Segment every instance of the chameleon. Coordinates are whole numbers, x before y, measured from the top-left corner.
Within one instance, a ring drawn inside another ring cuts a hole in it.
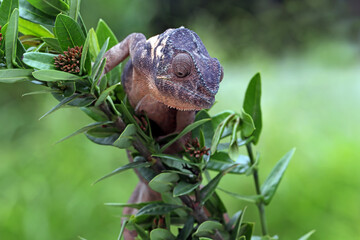
[[[173,133],[178,133],[194,121],[196,112],[200,110],[209,108],[213,105],[220,83],[223,78],[223,68],[217,59],[211,57],[198,35],[194,32],[184,27],[167,30],[161,34],[152,37],[148,39],[141,33],[133,33],[129,35],[122,41],[110,49],[105,53],[106,63],[104,70],[104,75],[128,57],[130,57],[122,72],[121,81],[130,103],[137,114],[144,113],[157,127],[157,137],[166,136]],[[149,188],[143,178],[137,186],[130,199],[129,203],[160,200],[160,195]],[[170,148],[169,152],[176,153],[183,150],[183,146],[188,139],[187,135]],[[134,214],[132,210],[124,209],[124,214]]]

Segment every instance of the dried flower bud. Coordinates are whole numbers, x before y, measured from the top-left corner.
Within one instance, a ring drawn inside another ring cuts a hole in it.
[[[68,51],[64,51],[64,54],[61,54],[56,57],[54,57],[55,62],[54,63],[56,69],[66,72],[77,74],[79,74],[80,70],[80,64],[82,53],[82,46],[80,47],[76,46],[73,48],[68,48]]]
[[[143,131],[146,131],[148,127],[148,124],[144,116],[140,116],[140,120],[137,116],[133,115],[133,116],[137,123]]]
[[[186,152],[192,157],[199,159],[201,159],[203,155],[208,155],[210,149],[205,147],[200,147],[200,144],[198,138],[196,138],[187,142],[185,146],[185,152]]]

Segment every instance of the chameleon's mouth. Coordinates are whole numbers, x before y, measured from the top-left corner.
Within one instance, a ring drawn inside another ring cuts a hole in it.
[[[157,100],[170,107],[179,110],[187,111],[191,111],[205,109],[210,108],[213,104],[215,100],[215,96],[206,90],[206,87],[202,86],[198,86],[197,88],[192,88],[188,87],[182,82],[177,82],[162,78],[155,78],[155,84],[159,91],[159,95],[157,96]]]

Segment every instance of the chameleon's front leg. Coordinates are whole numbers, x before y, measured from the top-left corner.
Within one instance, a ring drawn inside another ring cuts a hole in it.
[[[106,59],[106,64],[104,70],[104,74],[105,74],[111,70],[124,60],[129,56],[133,56],[136,49],[138,49],[137,45],[146,41],[146,37],[143,34],[139,33],[133,33],[129,35],[128,35],[125,39],[107,51],[104,56],[107,60]]]

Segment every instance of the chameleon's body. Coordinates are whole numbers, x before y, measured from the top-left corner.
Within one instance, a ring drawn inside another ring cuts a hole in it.
[[[196,33],[183,27],[175,29],[169,29],[163,33],[152,37],[147,40],[143,34],[137,33],[130,34],[121,42],[109,50],[105,55],[107,62],[105,68],[105,74],[129,56],[131,56],[124,69],[122,77],[122,84],[132,105],[137,113],[145,112],[149,119],[158,125],[159,132],[155,134],[159,137],[178,132],[194,121],[195,112],[202,109],[211,107],[223,76],[223,70],[218,60],[210,57],[204,45]],[[140,181],[128,202],[135,202],[159,200],[160,196],[149,188],[146,183]],[[172,152],[179,152],[187,139],[183,138],[176,145],[172,146]],[[134,214],[130,209],[125,209],[124,214]]]

